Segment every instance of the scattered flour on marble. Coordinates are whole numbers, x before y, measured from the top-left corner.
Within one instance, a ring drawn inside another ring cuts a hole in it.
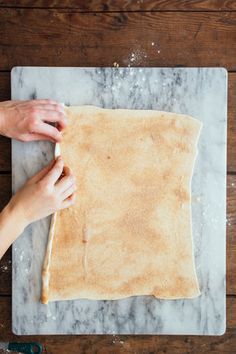
[[[200,195],[196,196],[198,195],[195,196],[194,194],[191,199],[192,199],[192,203],[196,203],[194,202],[200,203],[202,200]]]
[[[24,251],[22,251],[22,253],[20,255],[20,260],[22,263],[22,261],[24,257]]]
[[[52,312],[51,314],[50,307],[47,312],[46,317],[48,318],[52,317]]]
[[[217,225],[219,221],[217,218],[211,218],[211,222],[213,226],[218,227],[218,225]]]

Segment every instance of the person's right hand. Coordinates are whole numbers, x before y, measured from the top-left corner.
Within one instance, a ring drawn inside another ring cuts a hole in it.
[[[22,141],[28,142],[38,140],[49,140],[53,142],[60,142],[62,137],[61,132],[66,126],[67,120],[63,105],[53,100],[46,99],[44,100],[14,101],[10,101],[0,102],[0,134]],[[52,126],[50,123],[53,123],[57,126]]]
[[[75,200],[75,192],[76,190],[75,179],[70,169],[64,166],[62,159],[59,157],[50,164],[27,181],[27,182],[12,198],[9,203],[9,207],[13,210],[15,210],[18,217],[19,223],[25,227],[32,222],[45,217],[61,209],[67,208],[73,204]]]

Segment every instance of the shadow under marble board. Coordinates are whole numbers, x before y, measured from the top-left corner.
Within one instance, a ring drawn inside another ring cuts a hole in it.
[[[23,100],[41,98],[51,98],[69,105],[83,105],[90,104],[108,108],[155,109],[192,115],[203,122],[203,126],[198,147],[198,155],[194,170],[192,185],[192,211],[194,252],[198,279],[200,284],[201,296],[195,299],[185,300],[159,300],[149,296],[132,297],[116,301],[98,301],[82,300],[53,302],[43,306],[40,302],[41,272],[49,226],[49,218],[34,223],[27,228],[13,246],[12,321],[13,332],[17,334],[175,334],[220,335],[225,331],[226,314],[225,274],[226,241],[225,237],[226,215],[226,137],[227,115],[227,74],[225,69],[217,68],[73,68],[15,67],[12,71],[12,99]],[[23,143],[12,140],[12,151],[13,192],[23,185],[29,177],[49,162],[53,156],[53,145],[48,142]]]

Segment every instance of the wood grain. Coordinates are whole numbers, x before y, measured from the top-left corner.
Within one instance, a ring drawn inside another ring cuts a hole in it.
[[[0,135],[0,173],[3,171],[10,171],[11,169],[11,144],[10,139],[8,139]],[[9,100],[11,96],[10,87],[10,73],[8,72],[0,72],[0,102],[3,101]],[[0,198],[0,206],[1,204],[2,200]]]
[[[0,295],[7,294],[11,294],[11,286],[12,284],[11,279],[12,273],[11,260],[11,249],[9,249],[0,261]],[[7,203],[11,197],[11,176],[9,175],[0,175],[0,212]],[[1,317],[1,311],[0,313],[0,319]],[[0,333],[1,331],[1,326],[0,328]]]
[[[227,168],[228,172],[236,172],[236,73],[230,73],[228,76],[228,113],[227,146]]]
[[[7,203],[10,199],[12,194],[11,191],[11,175],[0,175],[0,212]]]
[[[227,168],[228,172],[236,172],[236,73],[229,73],[228,98],[228,135]],[[11,149],[10,140],[0,136],[0,171],[10,171],[11,167]],[[0,102],[6,100],[10,99],[10,73],[0,72]]]
[[[54,354],[58,353],[63,354],[76,354],[107,353],[111,354],[118,353],[131,353],[136,354],[157,353],[158,347],[158,354],[181,354],[186,353],[199,354],[203,353],[222,354],[232,354],[236,352],[236,342],[234,339],[236,335],[236,297],[227,297],[227,319],[228,326],[226,334],[222,336],[153,336],[149,335],[127,336],[107,335],[93,336],[87,336],[83,335],[79,336],[41,336],[30,336],[30,342],[39,342],[43,344],[47,353]],[[11,331],[11,297],[0,297],[0,341],[29,341],[29,337],[25,336],[17,337]]]
[[[174,11],[178,10],[185,11],[227,11],[236,10],[236,2],[233,0],[196,0],[192,1],[186,0],[140,0],[136,1],[124,0],[92,0],[88,1],[82,0],[54,0],[50,1],[46,0],[5,0],[0,0],[0,7],[13,7],[46,8],[70,8],[77,9],[81,11],[131,11]]]
[[[11,140],[7,138],[0,135],[0,173],[3,171],[10,172],[11,170]],[[1,199],[0,202],[1,204]]]
[[[80,66],[112,66],[115,61],[121,66],[131,65],[136,66],[162,66],[166,67],[179,66],[220,66],[225,67],[229,70],[236,70],[236,12],[194,12],[190,14],[185,12],[150,12],[82,13],[66,9],[55,10],[49,9],[13,9],[0,8],[0,70],[9,70],[15,65]],[[136,54],[136,60],[131,62],[131,53]]]
[[[5,295],[11,295],[12,291],[12,260],[11,247],[10,247],[0,261],[0,296]],[[1,312],[0,314],[0,320],[1,318]],[[1,332],[1,327],[0,329],[0,334]]]
[[[122,66],[131,65],[138,66],[224,66],[231,71],[236,70],[236,12],[236,0],[136,0],[59,0],[0,0],[0,71],[9,70],[15,65],[64,66],[112,66],[116,61]],[[183,336],[50,336],[30,337],[30,341],[38,341],[44,343],[49,354],[89,353],[124,353],[193,354],[209,353],[214,354],[236,354],[235,296],[227,296],[227,318],[228,329],[225,335],[219,337]],[[11,298],[3,294],[11,294],[11,251],[9,250],[0,262],[0,340],[29,341],[29,337],[16,337],[11,332]],[[228,179],[227,238],[227,294],[236,294],[236,242],[235,237],[236,223],[235,176],[231,175]],[[236,73],[230,73],[229,78],[228,161],[228,171],[236,173],[236,151],[235,146],[236,134]],[[10,141],[0,137],[0,171],[10,171]],[[2,175],[0,179],[0,208],[6,203],[10,196],[10,176]],[[10,98],[10,73],[0,72],[0,101]],[[131,55],[135,50],[139,55],[139,60],[130,63]],[[58,10],[36,9],[41,8],[62,8]],[[154,41],[155,47],[150,46]],[[97,11],[106,13],[93,13]]]
[[[226,276],[227,274],[226,288],[227,294],[236,294],[236,236],[236,180],[236,175],[228,175],[227,178],[227,227],[226,248],[227,252],[226,263]]]
[[[236,175],[228,175],[227,182],[227,245],[227,294],[236,295],[236,261],[235,263],[236,255],[236,239],[235,235],[236,225]],[[9,250],[4,257],[0,261],[0,294],[9,295],[11,294],[11,253]],[[6,201],[10,198],[11,192],[11,187],[10,176],[0,176],[0,185],[4,186],[0,193],[0,200],[3,206],[4,202],[2,201]]]
[[[11,96],[10,79],[10,73],[8,72],[0,72],[0,102],[3,101],[9,100]]]

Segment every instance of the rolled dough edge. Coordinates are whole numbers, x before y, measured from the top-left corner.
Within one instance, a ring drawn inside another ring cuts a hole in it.
[[[54,234],[55,227],[57,215],[57,213],[54,213],[51,219],[49,232],[48,237],[47,246],[42,271],[42,285],[41,298],[41,302],[44,304],[48,304],[49,298],[49,291],[50,271],[50,265],[52,249]],[[54,157],[56,158],[61,155],[60,149],[60,145],[61,144],[57,143],[55,144]]]

